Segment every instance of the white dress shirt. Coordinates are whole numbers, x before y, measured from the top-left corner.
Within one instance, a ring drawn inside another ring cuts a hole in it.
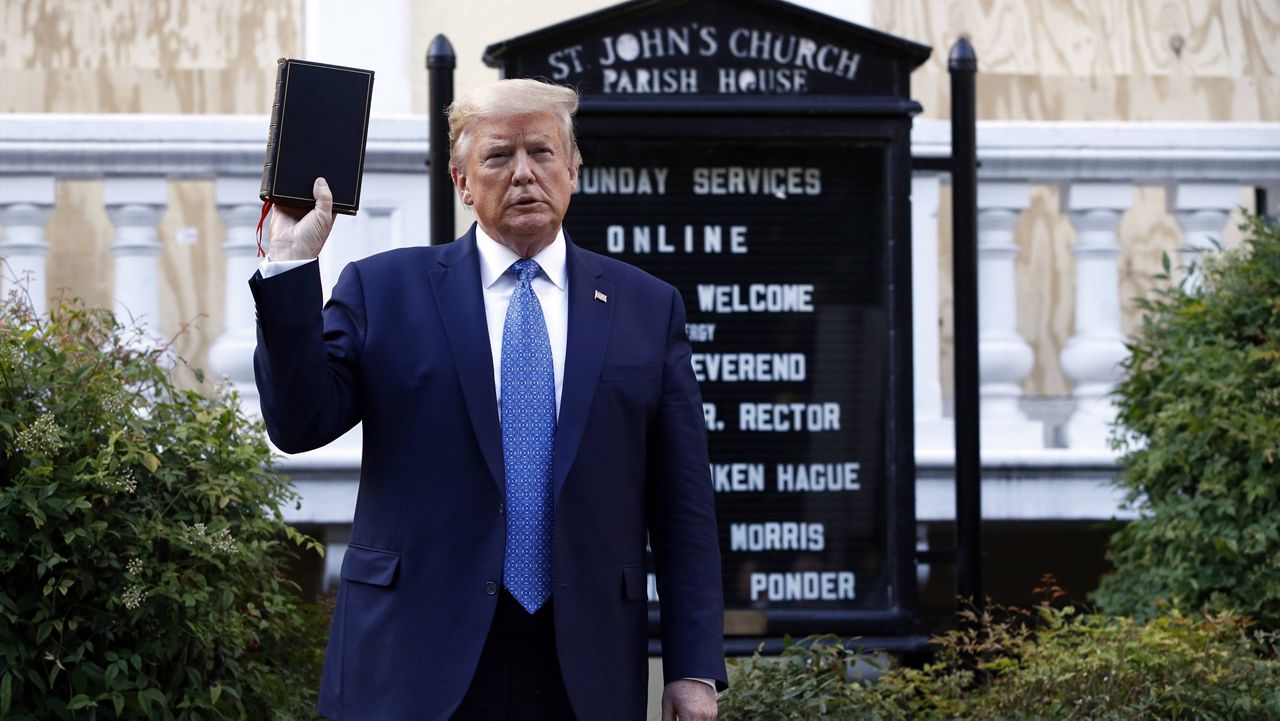
[[[547,327],[553,362],[557,415],[562,395],[567,339],[568,309],[566,243],[562,229],[551,243],[534,257],[543,271],[532,280],[533,289],[539,300]],[[492,361],[496,398],[501,402],[501,359],[503,334],[508,306],[517,284],[516,275],[506,272],[521,256],[488,236],[477,224],[476,237],[480,271],[479,279],[483,294]],[[265,279],[316,260],[271,261],[269,257],[260,263],[259,270]]]
[[[562,394],[567,340],[568,308],[566,252],[566,242],[561,229],[551,244],[533,257],[543,271],[532,280],[532,287],[539,301],[546,324],[553,361],[557,416]],[[501,359],[505,321],[511,298],[517,285],[517,277],[507,271],[520,257],[512,250],[489,237],[477,223],[476,230],[476,241],[480,259],[480,279],[483,292],[495,383],[495,393],[501,408]]]

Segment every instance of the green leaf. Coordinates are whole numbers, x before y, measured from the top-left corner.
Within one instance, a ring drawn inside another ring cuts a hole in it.
[[[12,692],[13,678],[10,672],[6,670],[0,680],[0,719],[6,718],[12,706]]]
[[[67,705],[67,710],[75,710],[85,708],[92,706],[96,706],[96,704],[90,696],[83,694],[79,694],[71,698]]]
[[[222,692],[221,686],[216,685],[210,688],[210,695],[211,703],[216,704]]]

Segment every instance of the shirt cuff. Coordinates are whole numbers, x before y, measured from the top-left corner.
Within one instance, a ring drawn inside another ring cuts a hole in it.
[[[259,272],[264,279],[272,277],[302,266],[308,263],[315,262],[317,258],[285,261],[271,261],[269,257],[259,262]]]
[[[709,685],[714,692],[716,689],[716,685],[715,681],[711,679],[701,678],[685,678],[681,680],[688,680],[701,682]]]

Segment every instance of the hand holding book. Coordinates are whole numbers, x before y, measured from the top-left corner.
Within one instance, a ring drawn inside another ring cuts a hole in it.
[[[263,216],[274,207],[269,230],[271,260],[298,260],[316,258],[332,227],[334,213],[355,215],[358,210],[371,103],[373,71],[291,59],[279,59],[277,81],[265,154],[260,196],[264,203]]]
[[[316,177],[312,191],[316,206],[309,210],[288,206],[274,205],[269,228],[270,247],[270,261],[307,260],[318,257],[332,228],[334,218],[333,211],[333,195],[325,179]]]

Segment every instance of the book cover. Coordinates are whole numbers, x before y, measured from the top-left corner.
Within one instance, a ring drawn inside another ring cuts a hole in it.
[[[280,59],[260,193],[261,199],[282,205],[307,208],[315,206],[312,190],[315,178],[324,176],[333,193],[335,213],[354,215],[358,209],[369,121],[374,72],[368,70],[290,59]]]

